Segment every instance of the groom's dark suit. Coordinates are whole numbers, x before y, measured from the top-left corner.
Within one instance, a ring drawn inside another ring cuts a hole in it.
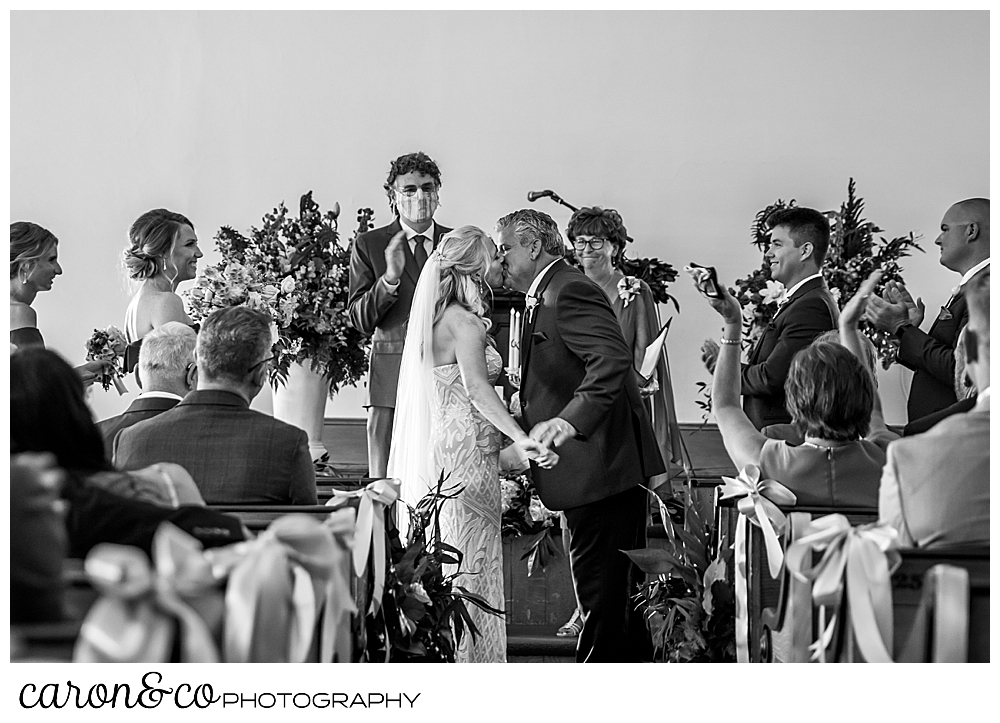
[[[612,307],[600,287],[561,259],[545,271],[535,293],[538,303],[524,323],[522,341],[523,356],[520,395],[523,420],[528,430],[540,422],[558,416],[572,424],[580,435],[559,447],[560,461],[552,470],[532,465],[532,476],[541,500],[549,509],[565,511],[570,534],[570,563],[578,599],[586,618],[578,643],[578,662],[631,662],[648,655],[648,644],[640,614],[632,612],[629,597],[641,573],[621,551],[645,547],[646,491],[639,485],[665,470],[653,432],[636,385],[631,351],[626,345]]]

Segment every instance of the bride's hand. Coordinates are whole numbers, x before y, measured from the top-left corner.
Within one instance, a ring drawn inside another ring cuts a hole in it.
[[[527,456],[542,468],[549,469],[555,466],[559,458],[558,454],[543,445],[539,442],[529,437],[518,444],[524,451]]]

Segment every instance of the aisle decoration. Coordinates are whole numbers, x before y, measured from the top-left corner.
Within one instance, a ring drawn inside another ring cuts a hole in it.
[[[791,574],[800,580],[812,583],[812,602],[820,608],[819,637],[811,647],[813,660],[824,660],[844,601],[845,587],[847,611],[852,632],[864,661],[872,663],[893,663],[893,615],[891,574],[899,566],[901,559],[896,549],[897,531],[888,525],[870,524],[853,527],[844,515],[832,514],[812,521],[798,540],[790,546],[786,554],[786,564]],[[822,553],[821,560],[813,566],[813,551]],[[827,610],[834,610],[827,623]]]
[[[522,560],[527,560],[528,576],[538,571],[544,571],[549,562],[562,556],[562,545],[559,515],[547,509],[538,496],[530,476],[530,471],[520,472],[501,472],[500,477],[502,505],[501,536],[506,540],[530,535]]]
[[[638,609],[642,610],[652,637],[655,659],[660,662],[734,662],[736,653],[734,626],[734,597],[731,585],[726,579],[726,565],[733,555],[723,537],[718,546],[719,553],[711,559],[713,531],[687,496],[683,526],[672,520],[665,501],[658,490],[651,492],[659,503],[660,518],[667,536],[663,547],[649,547],[625,552],[643,572],[657,577],[643,585],[636,597]]]
[[[746,525],[748,521],[761,528],[771,577],[776,578],[782,569],[783,555],[778,535],[784,530],[786,518],[777,505],[791,506],[797,502],[796,496],[781,483],[770,479],[760,480],[760,468],[753,464],[747,464],[735,479],[723,476],[722,499],[739,498],[737,505],[738,517],[734,534],[735,569],[736,627],[737,662],[749,663],[749,621],[747,595]]]
[[[109,326],[102,330],[96,329],[85,345],[87,351],[86,360],[91,361],[98,360],[111,362],[111,367],[101,375],[100,381],[104,390],[108,391],[112,383],[121,396],[128,391],[122,380],[124,370],[122,365],[124,356],[128,343],[124,334],[116,326]]]
[[[845,305],[873,270],[882,269],[883,277],[875,292],[880,293],[887,281],[903,281],[900,260],[911,255],[912,250],[923,251],[917,243],[918,238],[912,232],[886,240],[880,227],[863,217],[865,201],[856,195],[855,179],[849,178],[846,198],[838,210],[824,212],[831,225],[830,246],[821,272],[840,308]],[[777,302],[784,290],[782,285],[771,278],[769,265],[763,260],[761,267],[747,276],[737,280],[734,295],[744,309],[744,348],[751,349],[777,311]],[[752,225],[753,243],[763,254],[769,244],[770,219],[776,211],[795,206],[795,199],[786,203],[780,199],[758,213]],[[874,344],[885,369],[895,361],[898,342],[895,338],[863,321],[859,328]]]
[[[298,218],[291,215],[283,202],[263,217],[261,228],[252,227],[247,236],[228,226],[222,227],[214,238],[223,261],[203,269],[192,288],[184,292],[192,321],[200,322],[218,307],[245,305],[269,314],[276,324],[278,338],[273,346],[274,359],[270,365],[272,386],[284,382],[293,363],[305,363],[329,380],[329,394],[331,398],[343,385],[355,385],[367,370],[368,337],[351,326],[348,315],[349,265],[353,240],[342,245],[338,231],[339,204],[323,213],[309,191],[300,198]],[[371,227],[373,211],[361,208],[354,237]]]
[[[442,540],[439,519],[443,505],[456,498],[461,490],[455,487],[445,489],[445,474],[410,512],[409,530],[405,545],[394,531],[389,536],[389,565],[382,602],[377,613],[367,616],[366,661],[375,662],[455,662],[455,652],[466,630],[476,640],[479,633],[467,609],[467,604],[473,604],[490,613],[502,617],[504,612],[493,607],[480,596],[455,583],[455,579],[461,572],[462,552]],[[444,565],[455,566],[455,572],[445,572]]]

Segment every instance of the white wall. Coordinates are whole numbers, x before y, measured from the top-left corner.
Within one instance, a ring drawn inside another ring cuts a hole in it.
[[[11,218],[37,221],[58,235],[65,274],[34,303],[48,344],[79,364],[90,329],[121,321],[129,297],[117,265],[128,227],[140,213],[160,205],[185,213],[195,222],[209,263],[219,260],[211,238],[222,224],[245,229],[283,199],[291,206],[309,189],[324,208],[339,200],[349,237],[357,207],[373,206],[380,224],[389,220],[381,186],[392,158],[421,148],[443,168],[441,222],[491,227],[500,215],[526,205],[526,191],[551,187],[571,203],[616,207],[636,241],[632,254],[655,255],[680,267],[691,260],[718,266],[722,279],[731,282],[760,263],[748,233],[755,212],[778,197],[825,210],[838,206],[853,175],[872,219],[893,235],[915,230],[927,251],[904,264],[909,285],[935,311],[958,278],[938,265],[934,240],[941,215],[956,199],[989,195],[989,29],[987,12],[572,12],[240,12],[12,12],[11,17]],[[698,421],[694,382],[709,378],[698,361],[701,339],[718,331],[718,320],[682,277],[673,288],[683,310],[671,329],[670,350],[680,420]],[[907,377],[896,367],[881,380],[890,422],[903,422]],[[362,416],[362,390],[350,390],[328,405],[328,416]],[[120,412],[129,399],[97,389],[91,399],[98,418]],[[536,204],[565,226],[569,211],[544,200]]]

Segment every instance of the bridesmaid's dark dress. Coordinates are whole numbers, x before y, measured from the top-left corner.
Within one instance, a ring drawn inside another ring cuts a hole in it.
[[[33,327],[24,327],[10,331],[10,343],[19,349],[33,346],[44,347],[45,345],[41,334],[37,328]]]

